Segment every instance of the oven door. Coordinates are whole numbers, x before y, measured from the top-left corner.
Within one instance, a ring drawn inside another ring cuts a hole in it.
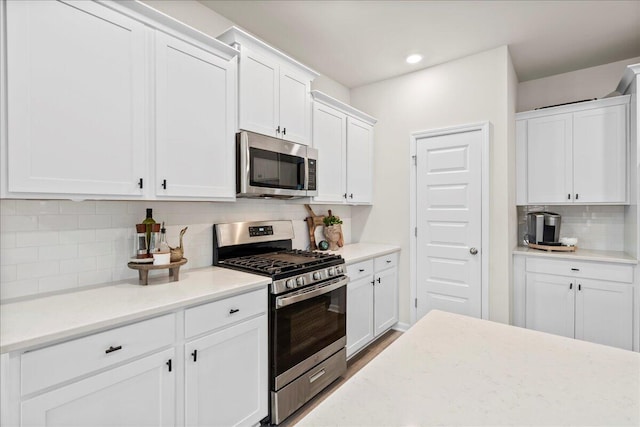
[[[308,370],[344,347],[346,343],[346,286],[349,280],[347,276],[342,276],[326,282],[280,296],[272,296],[271,351],[273,387],[278,390]]]
[[[308,176],[307,147],[302,145],[274,138],[245,131],[237,134],[238,154],[238,194],[242,196],[267,196],[302,197],[307,195],[306,191]]]

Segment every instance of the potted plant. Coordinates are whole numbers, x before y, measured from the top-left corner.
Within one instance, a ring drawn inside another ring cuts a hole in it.
[[[324,235],[327,240],[329,244],[329,250],[337,250],[341,246],[342,238],[342,231],[341,227],[342,221],[339,217],[332,215],[331,210],[329,210],[329,216],[324,217],[323,221],[324,225]]]

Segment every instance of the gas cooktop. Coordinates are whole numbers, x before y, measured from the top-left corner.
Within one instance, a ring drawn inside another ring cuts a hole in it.
[[[280,251],[255,255],[248,255],[225,259],[218,261],[220,265],[238,269],[245,271],[263,275],[282,277],[298,274],[312,269],[328,267],[344,263],[344,261],[340,255],[299,250],[284,250]]]

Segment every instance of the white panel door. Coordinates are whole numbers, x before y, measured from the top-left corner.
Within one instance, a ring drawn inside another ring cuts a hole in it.
[[[569,277],[535,273],[527,273],[525,280],[525,324],[526,328],[573,338],[574,334],[574,292],[577,284],[574,278]]]
[[[574,201],[584,203],[625,203],[627,196],[626,174],[627,164],[626,119],[626,105],[617,105],[573,113],[573,141]]]
[[[311,113],[310,82],[309,78],[298,74],[281,66],[280,68],[279,91],[279,122],[282,138],[291,141],[307,145],[311,144]]]
[[[370,342],[374,337],[374,297],[373,276],[369,276],[354,281],[350,281],[347,285],[347,343],[346,347],[347,351],[347,357],[349,357]]]
[[[185,345],[185,413],[187,426],[248,426],[257,424],[261,419],[268,415],[267,399],[268,395],[267,315],[258,317],[195,340]]]
[[[142,195],[138,182],[146,175],[145,109],[145,28],[143,24],[93,2],[29,1],[10,1],[5,3],[7,8],[8,126],[8,190],[15,192],[112,195]]]
[[[313,198],[314,202],[323,202],[344,203],[346,190],[346,171],[347,167],[346,154],[346,115],[332,108],[315,102],[313,112],[313,146],[318,149],[318,195]]]
[[[375,274],[374,281],[374,335],[378,336],[393,326],[398,320],[398,299],[397,270],[395,267]]]
[[[572,114],[568,113],[531,119],[527,123],[527,195],[529,204],[560,203],[573,202],[572,125]]]
[[[175,411],[176,403],[175,399],[176,373],[174,349],[164,351],[53,390],[21,402],[21,426],[58,427],[81,426],[129,426],[133,427],[154,426],[176,426]]]
[[[373,127],[361,121],[347,116],[347,199],[348,203],[360,204],[368,204],[372,203],[373,185]]]
[[[480,131],[468,131],[422,138],[417,140],[417,255],[417,311],[418,319],[433,309],[438,309],[481,318],[481,277],[482,273],[481,232],[482,191],[481,180],[481,150],[482,136]]]
[[[156,178],[154,185],[158,196],[182,196],[235,199],[235,147],[234,143],[236,106],[236,60],[226,60],[178,39],[158,32],[156,38]]]
[[[623,348],[632,351],[633,339],[632,329],[633,305],[633,292],[631,286],[609,282],[581,279],[578,282],[578,289],[576,293],[575,324],[575,338],[597,343]]]
[[[251,131],[270,136],[281,136],[276,131],[278,126],[279,70],[278,64],[274,61],[243,48],[241,55],[240,66],[239,101],[241,105],[238,125],[240,129]]]

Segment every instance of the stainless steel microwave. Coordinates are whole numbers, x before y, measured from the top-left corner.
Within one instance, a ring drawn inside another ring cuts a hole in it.
[[[238,197],[258,197],[291,198],[313,196],[317,195],[316,179],[317,175],[317,150],[307,146],[247,131],[243,131],[236,134],[236,141],[237,177],[236,184]]]

